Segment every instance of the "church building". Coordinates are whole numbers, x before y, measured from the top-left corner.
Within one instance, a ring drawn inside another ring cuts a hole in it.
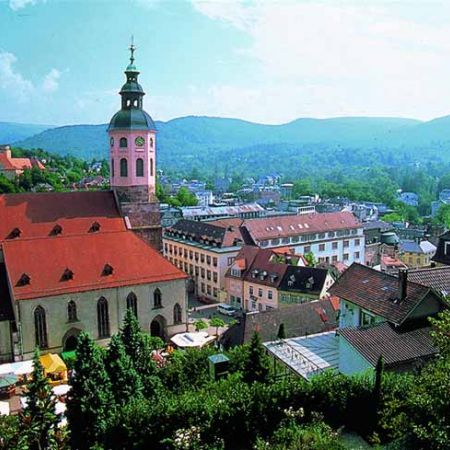
[[[31,358],[37,345],[43,353],[70,350],[75,347],[77,334],[86,330],[100,345],[106,345],[111,335],[118,332],[127,309],[133,309],[143,330],[166,339],[177,332],[185,330],[186,312],[186,275],[160,254],[161,229],[158,205],[155,194],[156,133],[154,121],[143,109],[143,91],[137,80],[139,73],[134,64],[134,47],[131,46],[131,62],[125,72],[127,80],[121,90],[122,107],[113,117],[108,128],[111,170],[111,190],[58,193],[32,193],[0,195],[0,362],[27,359]]]

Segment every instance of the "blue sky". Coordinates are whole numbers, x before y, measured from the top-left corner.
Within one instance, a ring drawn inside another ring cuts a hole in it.
[[[186,115],[207,115],[233,117],[264,123],[282,123],[301,117],[327,117],[361,115],[376,116],[399,116],[426,119],[450,114],[450,2],[425,1],[343,0],[326,1],[262,0],[0,0],[0,121],[10,121],[61,125],[77,123],[105,123],[119,107],[118,91],[123,81],[123,70],[127,63],[130,34],[134,35],[137,47],[136,62],[141,72],[141,82],[146,91],[145,108],[155,119],[164,120]]]

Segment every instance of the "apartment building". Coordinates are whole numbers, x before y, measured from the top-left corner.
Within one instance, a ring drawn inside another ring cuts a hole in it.
[[[226,300],[225,285],[225,273],[231,265],[244,242],[240,229],[241,219],[229,219],[226,225],[208,223],[182,219],[171,227],[165,230],[163,237],[163,248],[164,256],[176,266],[190,276],[191,289],[200,297],[206,300],[215,301],[222,301]]]

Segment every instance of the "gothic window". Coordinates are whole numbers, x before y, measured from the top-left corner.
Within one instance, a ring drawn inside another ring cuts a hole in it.
[[[108,304],[107,300],[102,296],[98,301],[97,305],[97,309],[98,329],[99,338],[104,338],[110,336],[109,318],[108,309]]]
[[[154,291],[153,298],[153,307],[156,308],[161,308],[162,306],[162,297],[161,292],[158,288]]]
[[[128,144],[127,142],[127,138],[123,137],[121,138],[120,139],[120,148],[127,148]]]
[[[181,307],[177,302],[174,307],[173,314],[173,318],[174,324],[183,322],[182,321],[182,311]]]
[[[120,161],[120,176],[123,177],[127,177],[128,175],[128,168],[127,159],[123,158]]]
[[[111,172],[113,178],[115,176],[115,172],[114,159],[111,159]]]
[[[35,332],[35,336],[36,346],[42,349],[48,347],[47,333],[46,320],[46,315],[45,311],[41,306],[37,306],[34,312]]]
[[[126,303],[127,301],[127,309],[130,309],[137,318],[138,313],[137,310],[137,299],[136,295],[132,292],[127,296]]]
[[[68,321],[77,321],[77,308],[76,304],[72,299],[68,304]]]
[[[136,161],[136,176],[139,177],[143,177],[144,175],[144,162],[142,158],[138,158]]]
[[[150,162],[150,176],[153,176],[153,160],[151,157]]]

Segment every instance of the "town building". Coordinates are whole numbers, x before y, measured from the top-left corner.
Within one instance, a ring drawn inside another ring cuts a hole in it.
[[[40,170],[45,170],[45,166],[38,160],[34,158],[18,158],[12,157],[11,149],[9,145],[0,146],[0,174],[11,180],[22,174],[26,169],[31,169],[34,167]]]
[[[311,267],[305,267],[303,258],[289,253],[284,253],[271,249],[262,249],[255,246],[244,246],[237,255],[233,263],[225,275],[225,282],[228,303],[237,308],[247,311],[265,311],[279,308],[291,304],[297,304],[323,298],[327,295],[327,290],[335,281],[328,270]]]
[[[223,218],[232,218],[234,217],[244,219],[264,217],[265,213],[265,209],[257,203],[250,203],[234,206],[204,206],[186,207],[182,208],[183,218],[185,219],[201,221],[218,219]]]
[[[399,246],[398,258],[406,264],[410,268],[417,268],[430,266],[433,257],[436,252],[436,247],[430,241],[417,239],[409,241],[405,240],[400,241]]]
[[[398,201],[399,201],[409,206],[417,207],[419,203],[419,195],[413,192],[401,192],[398,197]]]
[[[163,229],[174,225],[179,220],[183,218],[182,212],[181,208],[176,207],[172,207],[168,204],[164,203],[160,203],[160,209],[161,225]]]
[[[444,266],[426,268],[411,270],[408,271],[408,279],[414,282],[433,288],[436,292],[440,293],[444,297],[448,297],[450,294],[450,266],[442,265]]]
[[[438,242],[437,248],[435,254],[432,259],[433,262],[442,265],[450,265],[450,231],[447,231],[440,236]]]
[[[439,193],[439,197],[437,201],[433,201],[431,204],[431,213],[432,217],[435,217],[440,207],[444,205],[449,205],[450,203],[450,189],[444,189]]]
[[[228,219],[227,224],[202,222],[182,219],[164,231],[163,240],[163,252],[165,257],[176,266],[190,276],[190,289],[206,301],[226,300],[225,285],[225,273],[233,262],[245,240],[241,227],[242,219]]]
[[[121,90],[122,108],[112,119],[109,128],[111,152],[111,190],[91,192],[0,194],[0,361],[30,359],[37,345],[43,353],[74,349],[78,334],[85,330],[101,345],[107,345],[110,336],[118,331],[127,309],[131,309],[136,315],[143,330],[165,339],[186,328],[186,274],[168,261],[159,252],[160,239],[159,206],[154,197],[155,187],[155,131],[150,116],[142,110],[143,91],[137,80],[138,72],[134,65],[134,50],[132,46],[130,65],[126,68],[127,81]]]

